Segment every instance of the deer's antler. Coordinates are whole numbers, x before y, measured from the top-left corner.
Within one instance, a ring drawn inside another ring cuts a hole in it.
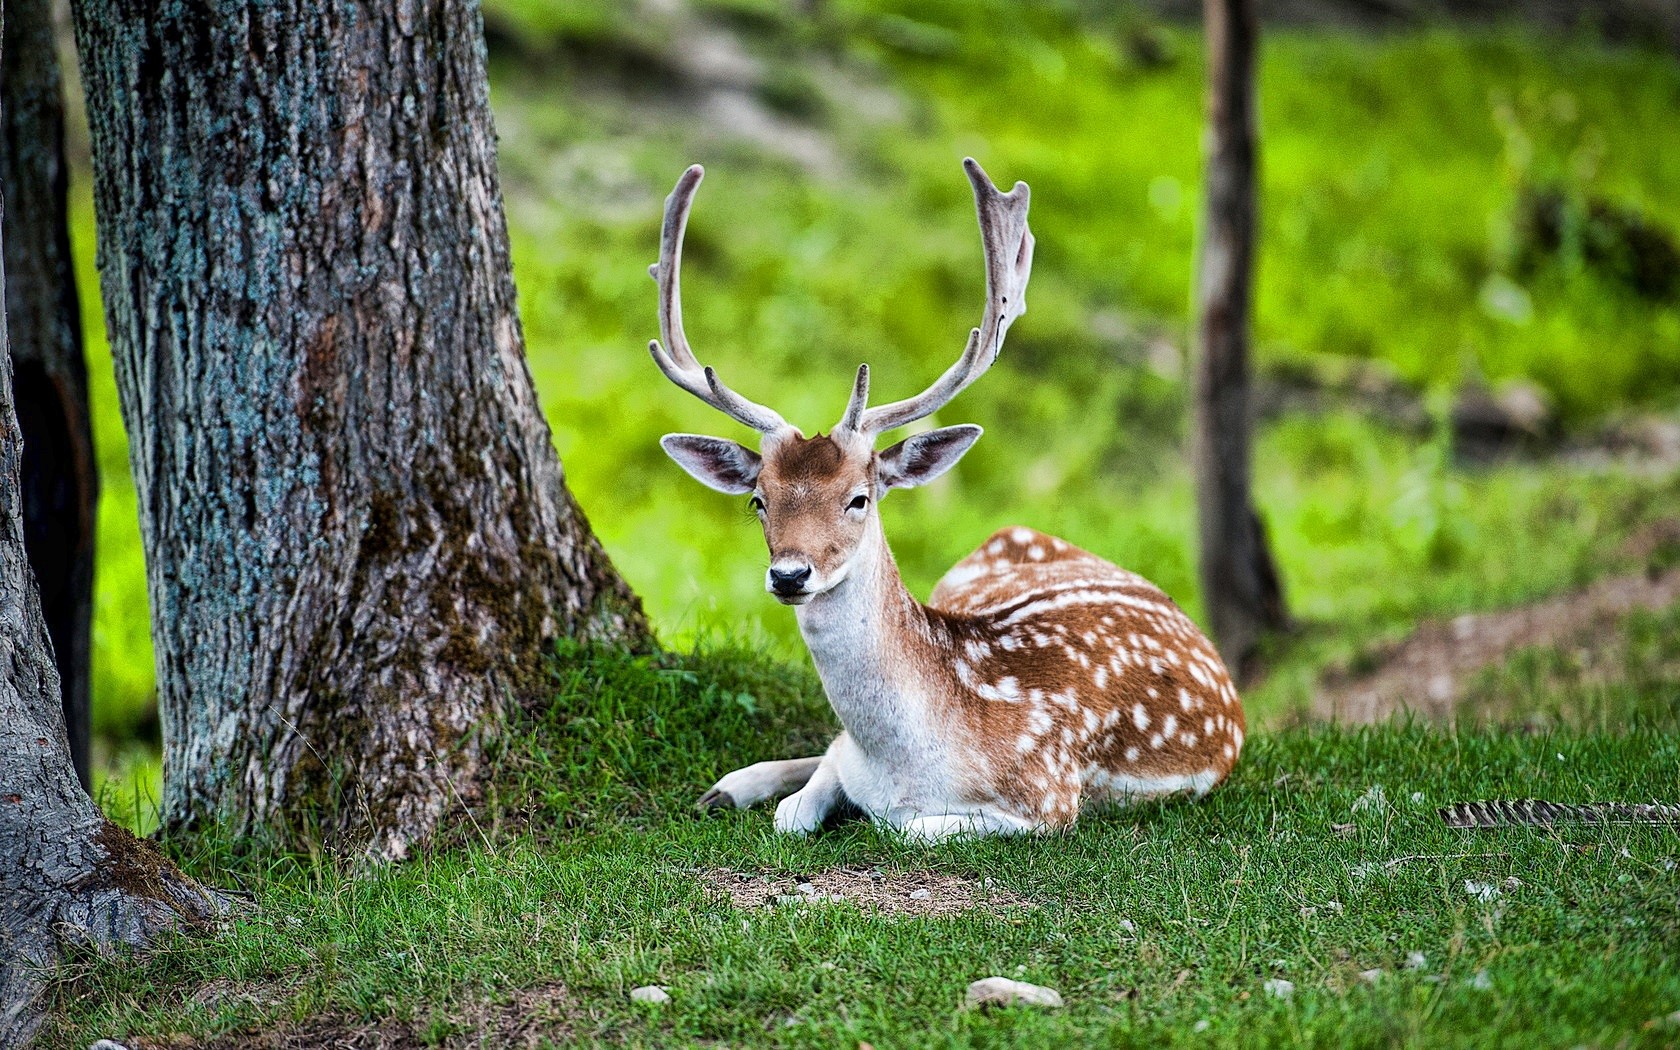
[[[680,290],[680,270],[683,239],[692,200],[705,172],[700,165],[693,165],[684,172],[665,202],[659,261],[648,269],[658,285],[660,331],[665,345],[656,340],[649,343],[650,354],[663,373],[675,384],[744,425],[767,434],[789,428],[787,422],[774,410],[741,397],[724,385],[710,366],[701,366],[691,350],[682,326]]]
[[[1027,222],[1030,192],[1026,183],[1018,181],[1007,194],[997,189],[975,159],[965,157],[964,168],[973,187],[982,239],[986,274],[986,303],[980,327],[973,329],[962,355],[932,386],[917,396],[875,408],[865,408],[868,386],[867,371],[861,372],[840,427],[873,436],[933,414],[985,372],[996,361],[1009,325],[1026,310],[1025,293],[1031,269],[1034,241]]]

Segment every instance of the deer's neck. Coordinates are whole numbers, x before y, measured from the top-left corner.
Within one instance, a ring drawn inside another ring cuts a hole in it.
[[[834,709],[851,737],[865,752],[884,759],[910,759],[926,751],[937,731],[933,716],[942,663],[927,610],[906,589],[876,517],[845,581],[796,610],[800,629]]]

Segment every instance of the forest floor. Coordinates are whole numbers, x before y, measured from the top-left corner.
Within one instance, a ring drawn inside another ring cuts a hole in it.
[[[570,650],[557,657],[552,702],[522,714],[475,823],[413,863],[369,871],[326,850],[270,851],[211,839],[167,845],[193,874],[248,895],[250,906],[213,937],[178,939],[144,960],[75,958],[58,974],[47,1048],[113,1037],[132,1047],[870,1046],[1265,1045],[1680,1045],[1680,836],[1662,827],[1567,825],[1468,832],[1445,828],[1435,808],[1459,800],[1536,796],[1562,802],[1680,800],[1680,474],[1602,454],[1678,422],[1680,293],[1648,297],[1631,272],[1537,240],[1535,203],[1557,188],[1680,232],[1673,56],[1507,29],[1362,36],[1308,29],[1269,35],[1261,65],[1265,156],[1256,363],[1264,407],[1255,480],[1300,628],[1246,699],[1256,728],[1233,778],[1207,799],[1092,815],[1066,836],[920,848],[861,824],[803,841],[774,835],[767,808],[704,819],[690,805],[721,773],[753,760],[819,752],[835,728],[784,613],[761,594],[761,549],[741,506],[695,492],[658,453],[657,435],[716,423],[650,374],[646,355],[659,198],[690,159],[710,170],[690,232],[689,322],[723,369],[800,421],[830,420],[865,349],[884,386],[908,393],[949,364],[981,295],[972,210],[955,161],[970,152],[1000,180],[1031,180],[1039,245],[1031,307],[994,372],[952,409],[989,435],[951,476],[883,508],[905,577],[920,590],[1000,523],[1029,522],[1140,570],[1198,615],[1184,444],[1187,289],[1197,208],[1203,80],[1196,35],[1123,6],[848,0],[811,19],[762,0],[654,4],[488,0],[501,157],[528,350],[573,490],[669,638],[696,654],[656,661]],[[86,181],[74,193],[102,470],[97,722],[117,753],[101,801],[144,831],[158,778],[146,594],[128,457],[103,343]],[[1550,406],[1518,455],[1469,463],[1453,423],[1465,389],[1480,386]],[[1058,988],[1063,1009],[963,1010],[968,982],[997,974]],[[666,1004],[632,1003],[631,988],[666,987]]]
[[[487,1047],[560,1045],[961,1046],[1173,1045],[1662,1046],[1680,1040],[1680,838],[1672,827],[1580,824],[1467,831],[1444,827],[1436,808],[1456,801],[1533,796],[1568,802],[1680,798],[1680,727],[1668,679],[1608,695],[1586,680],[1516,675],[1522,694],[1598,720],[1444,725],[1399,720],[1362,728],[1303,726],[1253,734],[1233,778],[1206,799],[1094,814],[1063,836],[918,846],[859,822],[804,840],[774,834],[767,808],[706,818],[690,808],[703,787],[735,764],[817,751],[834,728],[816,683],[802,670],[732,650],[653,660],[585,650],[560,655],[552,703],[529,712],[500,760],[493,796],[452,844],[405,864],[369,871],[321,853],[244,855],[208,842],[182,861],[205,880],[250,891],[250,907],[215,936],[178,939],[145,960],[82,958],[63,968],[44,1046],[81,1046],[107,1036],[133,1047]],[[1057,988],[1064,1008],[964,1009],[967,984],[994,975]],[[1650,642],[1673,659],[1674,623],[1652,620]],[[668,1003],[632,1002],[630,990],[660,985]]]

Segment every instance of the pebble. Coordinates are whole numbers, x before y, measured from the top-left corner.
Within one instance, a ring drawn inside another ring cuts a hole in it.
[[[1496,886],[1490,883],[1484,883],[1473,880],[1463,880],[1463,889],[1467,894],[1484,903],[1490,902],[1498,898],[1501,894],[1501,890]]]
[[[647,985],[632,989],[629,993],[629,999],[634,1002],[656,1004],[670,1003],[671,997],[663,986]]]
[[[1376,984],[1386,976],[1385,970],[1379,968],[1360,971],[1359,976],[1361,980],[1368,984]]]
[[[1266,994],[1278,999],[1287,999],[1291,997],[1296,989],[1294,983],[1282,978],[1273,978],[1265,981],[1263,987]]]
[[[100,1039],[89,1045],[88,1050],[130,1050],[127,1046],[114,1040],[108,1039]]]
[[[1205,1018],[1197,1021],[1192,1028],[1194,1032],[1199,1033],[1207,1031],[1211,1026],[1211,1022]]]
[[[1057,990],[999,976],[994,976],[975,981],[968,986],[965,1005],[970,1008],[993,1006],[1024,1005],[1058,1008],[1063,1006],[1063,999]]]
[[[1407,952],[1405,963],[1405,968],[1409,970],[1420,970],[1426,967],[1428,963],[1427,957],[1424,952],[1416,951]]]
[[[1120,930],[1128,934],[1136,934],[1137,930],[1136,924],[1131,920],[1122,918],[1118,921],[1117,925]]]
[[[932,896],[931,890],[925,888],[921,888],[910,892],[909,898],[913,900],[930,900]]]

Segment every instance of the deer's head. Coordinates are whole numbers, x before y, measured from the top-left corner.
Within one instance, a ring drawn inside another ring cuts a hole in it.
[[[702,484],[728,494],[747,495],[763,526],[770,557],[765,588],[784,604],[801,605],[845,580],[860,552],[879,535],[876,504],[889,490],[927,484],[953,466],[982,434],[978,425],[957,425],[919,433],[877,453],[878,435],[933,414],[989,368],[999,354],[1008,325],[1023,312],[1034,242],[1027,225],[1029,187],[1019,181],[1008,194],[997,190],[974,159],[963,163],[974,190],[986,264],[986,305],[981,325],[973,329],[962,355],[930,388],[915,397],[874,408],[868,406],[869,367],[860,365],[847,409],[831,434],[806,438],[773,410],[737,395],[693,355],[682,328],[679,280],[682,240],[692,200],[704,173],[698,164],[685,171],[665,204],[659,262],[649,269],[658,284],[661,342],[649,343],[654,360],[669,379],[703,401],[763,435],[758,452],[727,439],[688,434],[667,434],[660,443],[668,454]]]

